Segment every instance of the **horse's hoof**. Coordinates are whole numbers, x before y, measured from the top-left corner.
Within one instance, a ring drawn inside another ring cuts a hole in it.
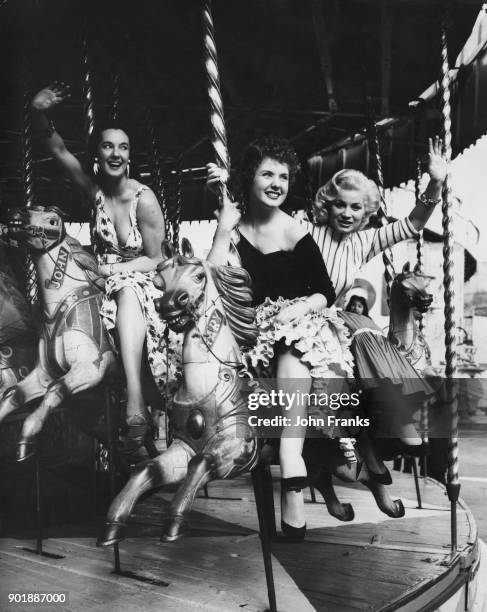
[[[347,522],[352,521],[355,517],[353,506],[349,503],[342,503],[337,506],[333,506],[332,508],[327,508],[330,515],[334,517],[343,522]]]
[[[180,515],[169,518],[165,525],[163,533],[160,539],[163,542],[171,542],[176,540],[182,537],[184,528],[186,524],[184,517]]]
[[[392,500],[392,505],[385,509],[381,507],[381,510],[388,516],[392,518],[402,518],[405,514],[405,509],[403,503],[401,499]]]
[[[393,500],[393,503],[395,508],[395,512],[392,516],[395,518],[400,518],[404,516],[405,514],[405,509],[403,503],[401,499],[395,499],[397,500]]]
[[[22,462],[32,458],[35,454],[35,443],[26,438],[19,440],[17,447],[17,453],[16,458],[17,462]]]
[[[107,522],[105,525],[105,530],[103,535],[98,538],[96,545],[100,547],[103,546],[110,546],[116,543],[120,542],[125,539],[126,529],[126,524],[119,522]]]

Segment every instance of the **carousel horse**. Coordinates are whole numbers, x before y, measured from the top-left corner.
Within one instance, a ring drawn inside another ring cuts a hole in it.
[[[157,457],[142,464],[114,500],[109,509],[104,533],[97,543],[107,546],[124,539],[126,529],[126,522],[135,504],[142,494],[161,486],[181,483],[171,503],[162,538],[167,541],[176,540],[180,535],[198,489],[213,479],[232,478],[249,471],[257,464],[259,457],[258,443],[253,430],[248,424],[248,407],[242,392],[243,379],[240,375],[243,365],[240,346],[252,346],[257,336],[247,272],[240,268],[218,267],[194,257],[191,245],[183,238],[182,255],[176,255],[168,243],[163,243],[163,252],[168,258],[158,266],[154,284],[165,293],[156,303],[156,309],[167,322],[169,328],[177,333],[184,333],[183,350],[183,379],[176,393],[168,415],[173,439],[168,449]]]
[[[8,237],[28,249],[33,259],[37,273],[40,297],[44,307],[36,367],[21,382],[5,390],[0,400],[0,422],[10,413],[34,399],[42,397],[40,404],[25,420],[18,446],[17,459],[22,462],[34,453],[36,435],[40,432],[49,413],[69,396],[94,387],[100,383],[109,372],[115,370],[116,358],[99,313],[104,281],[99,275],[95,259],[82,248],[79,242],[66,234],[61,211],[54,207],[33,206],[10,212],[7,227]]]
[[[390,303],[390,314],[389,338],[417,371],[427,375],[431,367],[430,350],[417,324],[418,317],[427,312],[434,298],[427,290],[428,284],[434,278],[415,271],[411,271],[409,262],[404,265],[402,272],[396,276],[391,286]]]
[[[0,397],[6,389],[18,383],[32,370],[35,360],[37,331],[32,321],[32,316],[29,305],[13,281],[14,275],[8,264],[6,249],[0,243]]]

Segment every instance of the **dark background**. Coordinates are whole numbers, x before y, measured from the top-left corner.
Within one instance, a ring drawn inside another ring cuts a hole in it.
[[[57,79],[71,85],[72,97],[52,114],[57,127],[70,149],[84,161],[85,143],[84,81],[87,66],[90,70],[96,123],[103,124],[117,101],[120,121],[131,135],[132,159],[143,181],[151,185],[157,161],[164,179],[169,216],[175,216],[178,168],[201,168],[214,157],[208,138],[210,129],[205,77],[201,2],[194,0],[83,1],[71,0],[0,0],[0,169],[0,210],[22,204],[22,130],[29,117],[26,102],[35,91]],[[259,135],[271,133],[290,138],[303,159],[352,135],[363,133],[367,124],[365,97],[370,111],[380,120],[384,112],[383,85],[385,65],[390,61],[390,85],[387,103],[389,117],[412,118],[408,105],[439,75],[440,25],[446,3],[434,0],[298,0],[214,0],[213,11],[230,152],[235,165],[244,145]],[[77,220],[87,220],[86,211],[36,143],[33,150],[37,202],[60,205]],[[405,144],[394,149],[395,164],[389,164],[391,139],[384,144],[386,183],[395,181],[398,166],[401,174],[414,176],[415,155],[424,149],[425,137],[440,130],[438,109],[427,108],[420,132],[407,131]],[[182,219],[210,218],[215,203],[205,194],[203,169],[184,173]],[[449,58],[454,59],[467,38],[483,2],[464,0],[450,3]],[[320,62],[319,45],[327,44],[336,105],[329,98]],[[289,204],[295,208],[302,206],[306,193],[301,179]],[[389,7],[391,44],[389,53],[384,42],[384,6]],[[151,144],[150,128],[154,129],[157,157]],[[84,64],[84,41],[88,47],[89,61]]]

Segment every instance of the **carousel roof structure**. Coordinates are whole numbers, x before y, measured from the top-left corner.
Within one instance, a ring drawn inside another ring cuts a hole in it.
[[[91,96],[94,125],[102,125],[113,113],[131,135],[132,159],[145,183],[151,184],[157,171],[162,175],[169,208],[174,213],[182,181],[182,219],[210,218],[215,202],[204,192],[204,165],[213,159],[204,63],[202,2],[195,0],[160,0],[87,2],[58,0],[3,0],[0,4],[0,77],[3,87],[0,96],[0,196],[2,209],[20,205],[23,200],[28,119],[28,100],[35,91],[57,79],[70,84],[72,95],[52,116],[68,147],[86,163],[87,90]],[[304,161],[320,151],[340,159],[340,147],[349,148],[365,131],[371,116],[380,124],[385,120],[408,126],[405,132],[387,136],[382,147],[386,184],[394,184],[412,175],[416,156],[427,136],[439,131],[440,120],[434,102],[418,105],[426,111],[419,122],[419,111],[408,106],[438,78],[440,59],[440,24],[445,15],[445,2],[433,0],[249,0],[243,2],[214,0],[212,8],[230,155],[235,165],[244,145],[259,135],[274,133],[291,139]],[[33,138],[31,173],[35,182],[35,201],[63,206],[76,221],[87,220],[87,211]],[[452,61],[460,52],[473,27],[482,3],[471,0],[450,1],[449,54]],[[303,185],[298,183],[292,207],[302,206]],[[348,154],[348,164],[354,165],[353,154]],[[396,140],[405,146],[392,146]],[[470,141],[479,135],[469,134]]]

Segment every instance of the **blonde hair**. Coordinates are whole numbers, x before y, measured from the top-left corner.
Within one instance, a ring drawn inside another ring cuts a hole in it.
[[[360,229],[367,226],[370,216],[378,210],[380,203],[380,196],[378,188],[374,181],[367,178],[362,172],[351,169],[346,169],[335,173],[331,179],[317,191],[313,205],[313,215],[318,225],[326,224],[328,217],[328,209],[331,203],[339,199],[342,192],[353,191],[360,192],[361,200],[364,206],[364,217]]]

